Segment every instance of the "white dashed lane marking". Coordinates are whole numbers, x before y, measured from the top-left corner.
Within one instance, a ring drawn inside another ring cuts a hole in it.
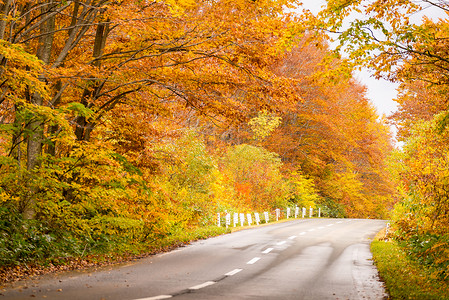
[[[268,248],[262,252],[263,254],[267,254],[273,250],[273,248]]]
[[[203,283],[189,288],[189,290],[196,290],[212,285],[216,283],[217,282],[212,281],[208,281]]]
[[[298,236],[292,235],[294,236],[291,236],[287,239],[291,240],[296,238]]]
[[[145,298],[141,298],[137,299],[134,300],[159,300],[172,298],[174,296],[168,295],[161,295],[157,296]]]
[[[306,233],[307,232],[302,232],[298,235],[305,235]]]
[[[285,241],[281,241],[275,244],[279,246],[284,244],[287,242]]]
[[[247,264],[254,264],[255,263],[259,260],[261,259],[258,257],[256,257],[247,262]]]
[[[225,274],[225,276],[232,276],[238,273],[244,269],[235,269]]]

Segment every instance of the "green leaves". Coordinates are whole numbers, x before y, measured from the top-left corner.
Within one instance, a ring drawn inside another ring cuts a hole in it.
[[[117,153],[111,153],[112,157],[119,162],[124,169],[125,170],[130,173],[132,174],[136,174],[140,176],[144,175],[143,174],[141,170],[132,164],[123,156]]]
[[[94,113],[91,109],[86,107],[84,104],[77,102],[71,102],[65,106],[65,110],[66,109],[74,113],[76,117],[77,116],[80,116],[88,118],[92,116]]]

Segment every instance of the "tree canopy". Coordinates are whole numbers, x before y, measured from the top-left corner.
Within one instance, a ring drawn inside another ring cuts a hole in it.
[[[292,0],[230,1],[176,0],[146,1],[70,0],[3,1],[0,6],[0,215],[6,220],[0,225],[1,265],[108,253],[145,252],[154,244],[201,227],[212,226],[215,214],[220,211],[247,212],[299,205],[321,208],[325,216],[385,218],[393,205],[393,181],[389,178],[387,158],[393,148],[386,120],[380,119],[366,95],[365,87],[352,77],[353,61],[336,57],[326,44],[326,35],[313,29],[325,21],[336,29],[338,19],[310,19],[311,14],[298,14],[299,2]],[[338,11],[335,3],[329,2],[328,14],[333,9],[342,18],[345,8]],[[405,65],[395,76],[405,73]]]

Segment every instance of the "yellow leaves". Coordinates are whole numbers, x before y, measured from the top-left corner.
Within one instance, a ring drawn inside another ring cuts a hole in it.
[[[242,201],[240,205],[246,208],[258,208],[263,209],[270,208],[274,208],[278,205],[284,205],[291,194],[287,188],[288,182],[281,174],[282,163],[276,153],[270,152],[263,148],[243,144],[229,148],[227,153],[223,158],[220,166],[220,170],[233,188],[235,195],[234,199]]]
[[[385,19],[391,21],[395,29],[394,24],[405,21],[408,21],[408,16],[422,9],[419,4],[417,4],[412,1],[383,0],[378,0],[373,2],[366,6],[366,12],[369,14],[373,13],[375,17],[379,19]]]
[[[158,0],[158,1],[166,4],[169,6],[170,10],[174,16],[182,16],[185,12],[187,9],[191,9],[195,7],[196,7],[197,4],[195,0]]]
[[[213,200],[218,206],[222,210],[226,209],[230,209],[234,207],[238,207],[238,204],[236,200],[234,188],[232,184],[218,168],[212,171],[212,178],[214,178],[210,186],[210,195]]]
[[[313,179],[306,177],[298,172],[294,171],[288,174],[288,179],[290,183],[293,187],[291,191],[291,197],[297,199],[296,205],[300,206],[316,208],[316,204],[319,202],[320,198],[314,184]]]
[[[445,212],[449,209],[449,200],[448,196],[449,188],[449,148],[447,143],[448,131],[438,132],[439,123],[444,116],[444,113],[435,116],[433,120],[425,122],[420,122],[416,124],[404,148],[405,155],[403,162],[405,167],[401,174],[402,181],[408,189],[409,194],[413,195],[410,200],[412,204],[421,208],[413,213],[412,219],[419,224],[425,232],[432,232],[440,234],[447,234],[449,230],[446,225],[449,220]]]
[[[177,228],[182,230],[189,219],[207,221],[216,204],[221,207],[273,207],[286,204],[292,195],[307,206],[316,204],[319,199],[312,180],[300,175],[290,174],[284,177],[280,170],[285,167],[275,151],[248,145],[219,148],[230,140],[248,141],[248,126],[252,129],[256,139],[274,141],[273,146],[277,153],[284,153],[284,145],[276,134],[284,125],[287,131],[295,125],[295,133],[289,136],[290,157],[283,157],[288,163],[308,166],[308,172],[316,174],[322,191],[323,182],[334,172],[344,173],[352,163],[367,163],[365,157],[346,154],[358,142],[366,137],[359,132],[374,131],[359,120],[367,118],[360,107],[348,100],[354,98],[347,88],[351,83],[343,75],[350,76],[351,65],[334,58],[317,67],[315,48],[300,48],[297,53],[305,54],[298,60],[292,60],[286,68],[297,70],[280,75],[275,66],[283,57],[284,49],[291,49],[308,27],[286,10],[296,8],[296,0],[225,0],[221,1],[163,0],[148,5],[145,1],[123,0],[92,9],[106,9],[103,15],[85,21],[91,28],[70,25],[73,6],[55,17],[56,26],[51,61],[66,45],[68,33],[82,28],[87,30],[73,46],[61,66],[47,71],[45,78],[55,98],[39,107],[25,106],[32,116],[42,116],[45,135],[56,144],[56,153],[44,156],[48,173],[40,179],[40,183],[53,181],[60,184],[54,193],[61,202],[47,207],[56,215],[59,208],[69,220],[68,228],[89,234],[89,226],[107,230],[111,235],[143,226],[137,220],[142,217],[147,230],[156,236]],[[14,45],[2,44],[3,54],[10,60],[10,80],[13,75],[35,81],[43,70],[39,62],[22,48],[13,53]],[[98,23],[106,20],[109,26],[101,57],[92,62],[93,44]],[[341,177],[339,195],[347,194],[348,204],[360,195],[357,178]],[[83,141],[75,141],[74,132],[93,130]],[[218,135],[214,124],[230,128],[228,137]],[[186,129],[191,128],[213,138],[206,141]],[[29,43],[27,51],[37,52],[38,43],[36,39]],[[33,84],[17,81],[17,87],[24,90]],[[220,149],[213,156],[207,151],[207,147]],[[308,37],[313,43],[324,42],[321,38]],[[260,111],[246,126],[243,121]],[[284,113],[282,117],[269,112]],[[61,138],[60,129],[67,134]]]
[[[0,54],[9,60],[14,64],[25,66],[29,67],[32,71],[42,71],[42,65],[39,61],[36,56],[32,55],[25,51],[25,49],[20,45],[16,44],[12,44],[4,40],[0,40]]]
[[[29,53],[20,45],[16,44],[12,44],[4,40],[0,40],[0,56],[3,56],[7,62],[6,66],[2,67],[1,79],[10,89],[10,97],[15,101],[23,96],[27,88],[30,88],[32,92],[37,92],[44,98],[48,97],[45,84],[38,79],[39,75],[43,70],[43,66],[36,56]]]
[[[258,116],[251,119],[248,124],[249,124],[256,140],[262,140],[269,136],[281,123],[282,118],[274,116],[266,111],[262,111],[258,113]]]

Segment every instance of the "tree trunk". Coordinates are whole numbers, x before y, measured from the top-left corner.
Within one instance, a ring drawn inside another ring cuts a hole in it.
[[[102,55],[106,42],[107,36],[109,32],[109,24],[108,20],[105,22],[103,22],[97,25],[93,51],[93,57],[98,58]],[[76,125],[75,134],[78,140],[83,141],[88,141],[93,130],[95,126],[95,122],[92,122],[81,116],[76,118]],[[97,80],[93,80],[94,82],[93,87],[85,89],[83,94],[81,103],[85,106],[89,108],[89,104],[86,99],[95,99],[101,88],[101,84]],[[101,66],[101,60],[94,60],[93,65],[100,69]]]
[[[12,1],[13,0],[6,0],[3,5],[0,6],[0,18],[1,16],[0,23],[0,39],[4,39],[4,36],[6,28],[7,20],[6,16],[8,15],[9,7]]]
[[[31,133],[27,140],[27,170],[31,172],[37,169],[39,169],[41,164],[40,159],[42,153],[42,149],[44,134],[44,128],[43,121],[39,116],[35,116],[33,120],[31,120],[28,126],[28,129]],[[54,34],[55,24],[55,18],[54,16],[48,18],[47,14],[51,12],[51,11],[54,0],[49,0],[48,5],[42,7],[42,17],[48,19],[40,25],[40,30],[39,47],[37,51],[37,57],[42,60],[47,66],[51,56]],[[37,189],[33,184],[33,180],[29,180],[28,187],[29,196],[25,205],[23,215],[25,219],[33,219],[35,214],[35,196]],[[31,98],[31,103],[37,106],[43,106],[43,99],[41,95],[36,92]],[[38,77],[41,81],[46,82],[46,76],[42,75]]]
[[[56,97],[52,103],[53,107],[58,107],[61,102],[61,100],[62,96],[60,95],[58,96],[59,91],[64,88],[63,87],[61,81],[58,81],[55,86],[55,89]],[[55,136],[59,129],[59,125],[51,125],[47,130],[47,137],[51,139],[51,138]],[[46,151],[46,153],[52,156],[56,156],[56,146],[55,142],[52,142],[48,144]]]

